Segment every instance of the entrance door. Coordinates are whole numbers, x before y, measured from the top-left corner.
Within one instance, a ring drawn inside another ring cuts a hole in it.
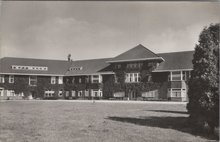
[[[130,91],[128,94],[128,99],[131,100],[136,99],[137,95],[136,96],[136,91]]]

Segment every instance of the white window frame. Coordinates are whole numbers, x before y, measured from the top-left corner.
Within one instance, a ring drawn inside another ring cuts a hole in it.
[[[188,76],[187,78],[187,73],[188,71],[183,71],[185,70],[181,71],[170,71],[170,73],[168,77],[168,81],[186,81],[188,77],[189,78]],[[180,72],[180,74],[174,74],[174,72]],[[172,77],[178,77],[181,79],[175,79]],[[190,71],[189,70],[189,75],[190,75]]]
[[[55,91],[51,90],[46,90],[44,93],[46,97],[53,97],[55,95]]]
[[[140,73],[126,73],[125,82],[128,83],[136,83],[140,82]]]
[[[9,83],[14,83],[14,75],[9,75]]]
[[[92,83],[102,83],[102,76],[100,75],[92,75],[91,78]],[[96,76],[96,77],[95,78],[95,76]]]
[[[29,76],[29,85],[32,86],[37,86],[37,80],[37,76]],[[36,84],[34,83],[35,84],[31,84],[32,81],[36,82]],[[34,79],[30,78],[32,77],[36,77]]]
[[[186,89],[184,88],[169,88],[168,91],[168,97],[175,98],[186,97]],[[180,95],[177,95],[177,93],[180,93]],[[176,93],[175,95],[173,94]]]
[[[63,76],[59,76],[58,79],[58,84],[63,84]]]
[[[56,76],[51,76],[51,84],[56,84]]]
[[[81,90],[79,91],[78,92],[78,97],[83,97],[83,91]],[[80,96],[80,94],[81,94],[81,95]]]
[[[102,90],[100,89],[92,89],[92,93],[91,96],[94,97],[102,97]],[[97,95],[94,94],[98,93],[97,94]]]
[[[5,83],[5,76],[4,75],[0,75],[0,83]]]

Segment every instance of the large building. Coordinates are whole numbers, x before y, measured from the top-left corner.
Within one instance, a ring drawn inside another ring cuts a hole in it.
[[[113,58],[96,59],[86,60],[79,60],[75,61],[69,60],[54,60],[5,57],[0,59],[0,99],[48,99],[112,99],[141,100],[162,100],[187,101],[187,82],[193,69],[192,60],[194,51],[177,52],[156,54],[142,45],[139,45]]]

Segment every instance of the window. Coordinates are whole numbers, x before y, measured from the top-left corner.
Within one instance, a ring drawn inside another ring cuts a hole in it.
[[[89,83],[89,76],[86,76],[85,78],[85,82],[88,83]]]
[[[37,84],[37,76],[29,76],[29,85],[32,86],[36,86]]]
[[[63,84],[63,78],[64,77],[60,76],[58,78],[58,84]]]
[[[186,89],[182,88],[170,88],[169,90],[168,88],[169,97],[186,97]]]
[[[94,89],[93,91],[92,89],[92,95],[90,96],[95,97],[102,97],[102,90],[98,89]]]
[[[121,64],[115,64],[115,69],[120,69],[121,68]]]
[[[114,79],[115,83],[118,83],[118,78],[116,74],[114,74]]]
[[[102,82],[102,78],[101,75],[92,75],[92,83],[101,83]]]
[[[25,66],[17,65],[13,65],[10,67],[14,70],[32,70],[43,71],[47,71],[48,69],[48,67],[38,66]]]
[[[56,84],[56,77],[55,76],[51,76],[51,84]]]
[[[5,82],[4,75],[0,75],[0,83],[4,83]]]
[[[59,90],[58,94],[61,98],[63,94],[63,90]]]
[[[141,68],[143,64],[144,63],[128,63],[127,66],[128,69],[139,68]]]
[[[79,83],[82,83],[82,78],[79,78]]]
[[[5,90],[1,89],[0,90],[0,96],[4,96],[4,92],[3,91]]]
[[[50,90],[46,90],[45,93],[45,97],[53,97],[55,92],[56,91]]]
[[[73,90],[71,91],[72,97],[75,97],[76,96],[76,92]]]
[[[14,76],[13,75],[9,75],[9,83],[14,83]]]
[[[16,96],[14,90],[7,90],[7,96]]]
[[[89,97],[89,91],[87,90],[85,90],[85,96],[88,97]]]
[[[126,73],[125,83],[126,81],[127,83],[130,82],[139,82],[140,80],[140,74],[138,73]]]
[[[82,70],[84,68],[82,67],[70,67],[70,69],[68,70],[73,71]]]
[[[83,95],[82,91],[78,91],[78,97],[82,97]]]
[[[175,81],[188,80],[190,77],[190,71],[174,71],[170,72],[170,75],[168,77],[168,81]]]

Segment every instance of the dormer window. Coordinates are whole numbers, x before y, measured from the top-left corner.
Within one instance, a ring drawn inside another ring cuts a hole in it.
[[[73,71],[82,70],[84,68],[82,67],[70,67],[70,69],[68,70]]]
[[[10,67],[14,70],[28,70],[41,71],[47,71],[48,69],[48,67],[36,66],[25,66],[17,65],[13,65]]]

